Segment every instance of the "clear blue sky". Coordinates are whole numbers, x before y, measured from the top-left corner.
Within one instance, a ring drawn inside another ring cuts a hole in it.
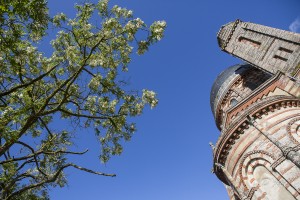
[[[70,184],[64,188],[51,188],[51,200],[80,200],[84,199],[91,200],[202,200],[224,200],[228,197],[223,185],[210,171],[212,167],[212,153],[208,143],[211,141],[215,143],[220,133],[215,126],[209,103],[210,90],[216,76],[224,69],[241,61],[221,51],[217,45],[216,35],[221,25],[225,24],[238,18],[244,21],[248,21],[286,30],[300,16],[300,0],[189,0],[113,0],[110,5],[117,4],[132,9],[137,17],[141,18],[148,24],[155,20],[166,20],[168,25],[164,39],[159,43],[151,47],[150,51],[143,56],[135,56],[129,68],[129,74],[132,88],[140,89],[145,88],[154,90],[158,93],[159,101],[158,107],[153,110],[147,109],[141,117],[136,119],[138,130],[131,141],[124,146],[124,153],[120,156],[112,158],[107,165],[100,164],[98,157],[99,146],[93,133],[87,130],[78,130],[78,135],[76,141],[78,150],[89,148],[89,153],[84,157],[72,157],[77,163],[94,170],[118,174],[115,178],[97,176],[74,170],[66,170]],[[63,12],[74,17],[73,6],[76,0],[49,0],[50,15]],[[295,26],[294,31],[299,31]]]

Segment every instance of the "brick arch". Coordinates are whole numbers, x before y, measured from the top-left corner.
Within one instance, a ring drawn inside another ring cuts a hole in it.
[[[293,110],[282,110],[282,112],[275,114],[277,115],[272,115],[264,120],[262,123],[263,123],[267,122],[268,124],[269,125],[264,127],[268,130],[270,130],[269,129],[278,125],[282,123],[284,123],[284,125],[282,125],[279,127],[271,131],[272,132],[274,133],[278,131],[282,128],[285,128],[286,130],[287,136],[290,140],[292,142],[291,144],[293,147],[292,143],[296,144],[294,145],[299,145],[300,143],[300,133],[299,135],[300,129],[300,114],[290,114],[289,116],[283,117],[281,115],[290,111],[299,110],[300,112],[300,109],[298,108],[289,108]],[[268,120],[271,118],[278,117],[279,115],[279,119],[277,121],[270,123],[268,123]],[[298,128],[298,132],[297,130]]]
[[[224,111],[229,109],[230,108],[231,108],[230,102],[232,98],[238,99],[239,97],[239,96],[234,90],[230,89],[229,89],[226,95],[226,99],[225,97],[222,103],[222,106],[221,107]]]
[[[264,199],[264,198],[266,194],[260,189],[260,185],[259,184],[254,177],[254,171],[256,167],[261,166],[265,167],[274,177],[283,186],[294,196],[298,196],[298,193],[292,194],[292,191],[289,191],[288,187],[286,186],[290,185],[282,176],[281,174],[276,171],[273,170],[271,166],[276,160],[275,156],[270,153],[260,150],[256,150],[258,151],[252,151],[248,153],[245,155],[240,163],[239,168],[239,175],[241,183],[244,188],[244,191],[247,191],[249,199],[251,199],[254,195],[259,199]]]
[[[263,194],[261,190],[260,192],[259,186],[255,180],[255,179],[252,180],[253,176],[253,172],[256,166],[263,165],[263,166],[267,165],[271,170],[271,164],[277,159],[273,155],[269,153],[262,150],[257,150],[249,152],[243,156],[241,161],[239,165],[238,172],[236,179],[240,184],[239,184],[241,188],[249,198],[250,200],[254,194],[254,193],[258,194],[262,194],[259,196],[263,198]],[[250,181],[252,181],[252,184],[249,184]],[[259,191],[258,193],[256,192]]]
[[[298,114],[298,117],[296,117],[289,121],[289,122],[286,129],[289,137],[294,143],[299,144],[300,144],[300,135],[298,133],[300,132],[299,128],[300,130],[300,118]]]
[[[237,102],[238,103],[241,99],[241,98],[235,91],[231,91],[233,92],[228,96],[226,103],[226,106],[222,109],[226,108],[224,109],[227,110],[233,107],[235,107],[231,105],[231,102],[234,98]]]
[[[256,186],[254,182],[252,182],[256,180],[251,180],[250,178],[253,174],[253,172],[256,166],[261,165],[269,167],[271,170],[271,165],[276,159],[273,155],[267,152],[260,150],[256,150],[258,151],[252,151],[246,154],[243,158],[240,164],[239,169],[240,180],[244,181],[243,182],[243,186],[249,190],[249,188],[245,181],[246,180],[250,181],[250,182],[253,188],[254,187]]]
[[[241,163],[242,166],[240,172],[240,180],[242,180],[245,188],[248,192],[248,196],[250,200],[255,195],[257,199],[264,199],[266,195],[266,193],[261,190],[260,187],[259,183],[257,181],[254,177],[254,171],[256,167],[261,166],[265,167],[270,173],[274,175],[271,168],[271,164],[276,160],[274,156],[271,154],[267,152],[260,150],[256,151],[253,151],[248,153],[243,157],[243,161]]]
[[[291,184],[285,180],[281,174],[273,170],[272,169],[271,164],[263,159],[259,160],[261,161],[254,161],[250,164],[251,168],[248,173],[248,184],[250,181],[250,186],[252,181],[254,183],[253,184],[250,191],[253,190],[252,194],[248,195],[251,199],[254,195],[256,199],[264,199],[266,198],[271,200],[272,199],[265,197],[268,195],[267,194],[262,185],[256,180],[257,176],[255,179],[255,171],[257,167],[263,167],[270,175],[272,178],[270,180],[275,179],[271,182],[274,183],[274,187],[277,183],[277,188],[279,189],[281,188],[285,190],[289,195],[289,199],[293,198],[297,199],[297,197],[300,194],[296,191],[291,190]],[[273,189],[270,194],[273,193]]]

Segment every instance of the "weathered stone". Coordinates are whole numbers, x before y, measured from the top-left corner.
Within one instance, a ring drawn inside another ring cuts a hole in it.
[[[218,34],[218,42],[222,50],[237,57],[242,59],[256,67],[260,68],[274,74],[280,71],[292,76],[299,77],[300,75],[299,69],[300,59],[300,34],[290,32],[257,24],[237,20],[224,26],[223,25]]]
[[[221,131],[221,135],[213,149],[214,153],[214,172],[225,185],[231,199],[255,199],[285,200],[300,199],[300,83],[298,79],[300,75],[300,35],[286,31],[251,23],[242,22],[238,20],[222,27],[218,34],[218,41],[221,48],[226,52],[244,60],[249,64],[237,65],[226,70],[216,79],[211,94],[211,107],[218,127]]]

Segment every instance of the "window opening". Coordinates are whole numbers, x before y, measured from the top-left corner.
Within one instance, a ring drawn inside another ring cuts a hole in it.
[[[238,41],[246,44],[250,44],[252,46],[257,48],[262,44],[259,42],[248,38],[242,37],[240,37]]]

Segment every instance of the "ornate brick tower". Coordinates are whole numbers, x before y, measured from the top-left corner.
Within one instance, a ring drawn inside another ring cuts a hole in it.
[[[238,20],[222,27],[218,34],[218,41],[222,50],[244,60],[250,64],[242,64],[229,67],[218,76],[212,88],[211,95],[211,107],[217,126],[220,130],[221,134],[214,148],[214,174],[224,183],[231,200],[248,199],[291,200],[300,199],[300,84],[300,76],[300,34],[293,33],[256,24],[243,22]]]

